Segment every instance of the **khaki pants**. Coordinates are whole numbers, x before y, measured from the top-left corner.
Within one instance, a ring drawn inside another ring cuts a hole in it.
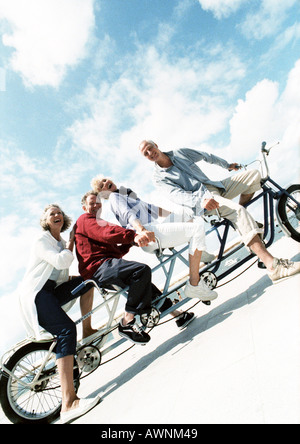
[[[254,237],[254,236],[263,232],[263,229],[259,228],[256,222],[245,208],[230,199],[233,199],[241,194],[245,194],[245,195],[254,193],[261,189],[260,179],[261,181],[261,176],[259,170],[252,170],[237,174],[221,181],[225,187],[225,191],[210,185],[206,185],[206,186],[220,206],[218,210],[220,215],[224,218],[229,219],[234,225],[240,234],[245,245],[247,246]],[[216,210],[207,212],[208,215],[212,214],[216,214]]]

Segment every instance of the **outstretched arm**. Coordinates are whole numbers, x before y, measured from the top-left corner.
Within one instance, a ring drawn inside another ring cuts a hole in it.
[[[147,246],[149,242],[155,242],[155,237],[154,232],[148,231],[142,224],[139,219],[136,219],[132,221],[132,226],[138,235],[135,238],[135,242],[140,246]]]

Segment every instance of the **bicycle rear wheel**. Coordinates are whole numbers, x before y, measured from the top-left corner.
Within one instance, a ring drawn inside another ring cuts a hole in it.
[[[54,352],[49,353],[49,349],[52,342],[42,343],[34,343],[32,342],[22,347],[14,353],[5,366],[12,374],[9,374],[2,371],[0,382],[0,400],[2,408],[8,419],[14,423],[31,424],[35,423],[44,424],[50,423],[59,416],[61,405],[61,390],[59,378],[56,365],[56,357]],[[40,371],[41,372],[35,384],[31,384]],[[75,388],[78,389],[79,381],[75,379],[76,381]]]
[[[300,242],[300,184],[295,184],[288,187],[286,191],[298,202],[298,206],[288,195],[284,194],[279,200],[278,205],[278,214],[280,218],[282,223],[288,231],[293,239]]]

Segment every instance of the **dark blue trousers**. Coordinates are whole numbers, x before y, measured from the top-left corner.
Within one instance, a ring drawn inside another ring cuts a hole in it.
[[[129,286],[127,301],[125,307],[126,312],[137,315],[151,312],[151,303],[153,295],[153,286],[151,282],[151,270],[149,266],[145,264],[132,261],[125,260],[121,258],[111,258],[102,263],[92,278],[101,286],[111,289],[111,285],[116,285],[122,288]]]
[[[76,351],[76,347],[77,333],[75,324],[61,307],[80,295],[72,296],[71,291],[77,287],[83,280],[81,277],[77,277],[58,286],[55,281],[48,280],[43,287],[37,294],[35,300],[38,316],[39,325],[40,325],[47,331],[57,337],[57,344],[55,350],[57,359],[70,355],[74,355]],[[86,293],[90,287],[87,287],[82,290],[82,294]]]

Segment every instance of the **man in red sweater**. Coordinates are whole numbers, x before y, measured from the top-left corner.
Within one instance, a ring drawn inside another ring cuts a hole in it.
[[[110,288],[111,285],[116,285],[122,288],[129,286],[124,316],[119,325],[119,334],[135,343],[145,344],[150,341],[150,336],[139,327],[135,321],[135,315],[148,314],[151,310],[152,291],[151,276],[151,268],[145,264],[121,259],[133,245],[146,246],[148,242],[144,235],[138,235],[132,230],[126,229],[108,222],[100,218],[102,205],[95,192],[90,191],[83,196],[81,204],[85,213],[79,217],[74,227],[75,234],[76,252],[79,264],[79,272],[84,279],[94,279],[99,286]]]

